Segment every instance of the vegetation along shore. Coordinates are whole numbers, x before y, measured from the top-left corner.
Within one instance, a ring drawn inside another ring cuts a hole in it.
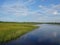
[[[8,22],[0,22],[0,43],[4,42],[8,42],[8,41],[16,39],[24,34],[37,28],[39,27],[34,25],[36,24],[30,23],[20,23]]]

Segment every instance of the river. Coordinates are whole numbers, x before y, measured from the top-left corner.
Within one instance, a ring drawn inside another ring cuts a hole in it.
[[[32,31],[26,34],[15,40],[13,40],[9,42],[4,44],[5,45],[60,45],[60,25],[55,24],[57,25],[51,24],[42,24],[38,25],[39,27],[39,28]]]

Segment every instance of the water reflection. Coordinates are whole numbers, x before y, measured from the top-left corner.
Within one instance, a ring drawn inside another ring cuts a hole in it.
[[[45,24],[41,24],[40,27],[41,28],[36,29],[36,30],[26,34],[16,40],[14,40],[10,42],[6,43],[6,45],[60,45],[60,26],[56,25]]]

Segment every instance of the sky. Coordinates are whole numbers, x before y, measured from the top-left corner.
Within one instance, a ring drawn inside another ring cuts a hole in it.
[[[60,0],[0,0],[0,21],[7,21],[20,22],[60,22]]]

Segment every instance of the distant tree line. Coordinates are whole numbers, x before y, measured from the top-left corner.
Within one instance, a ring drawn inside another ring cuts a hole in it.
[[[23,23],[28,24],[60,24],[60,22],[10,22],[4,21],[0,21],[0,23],[18,23],[25,24]]]

